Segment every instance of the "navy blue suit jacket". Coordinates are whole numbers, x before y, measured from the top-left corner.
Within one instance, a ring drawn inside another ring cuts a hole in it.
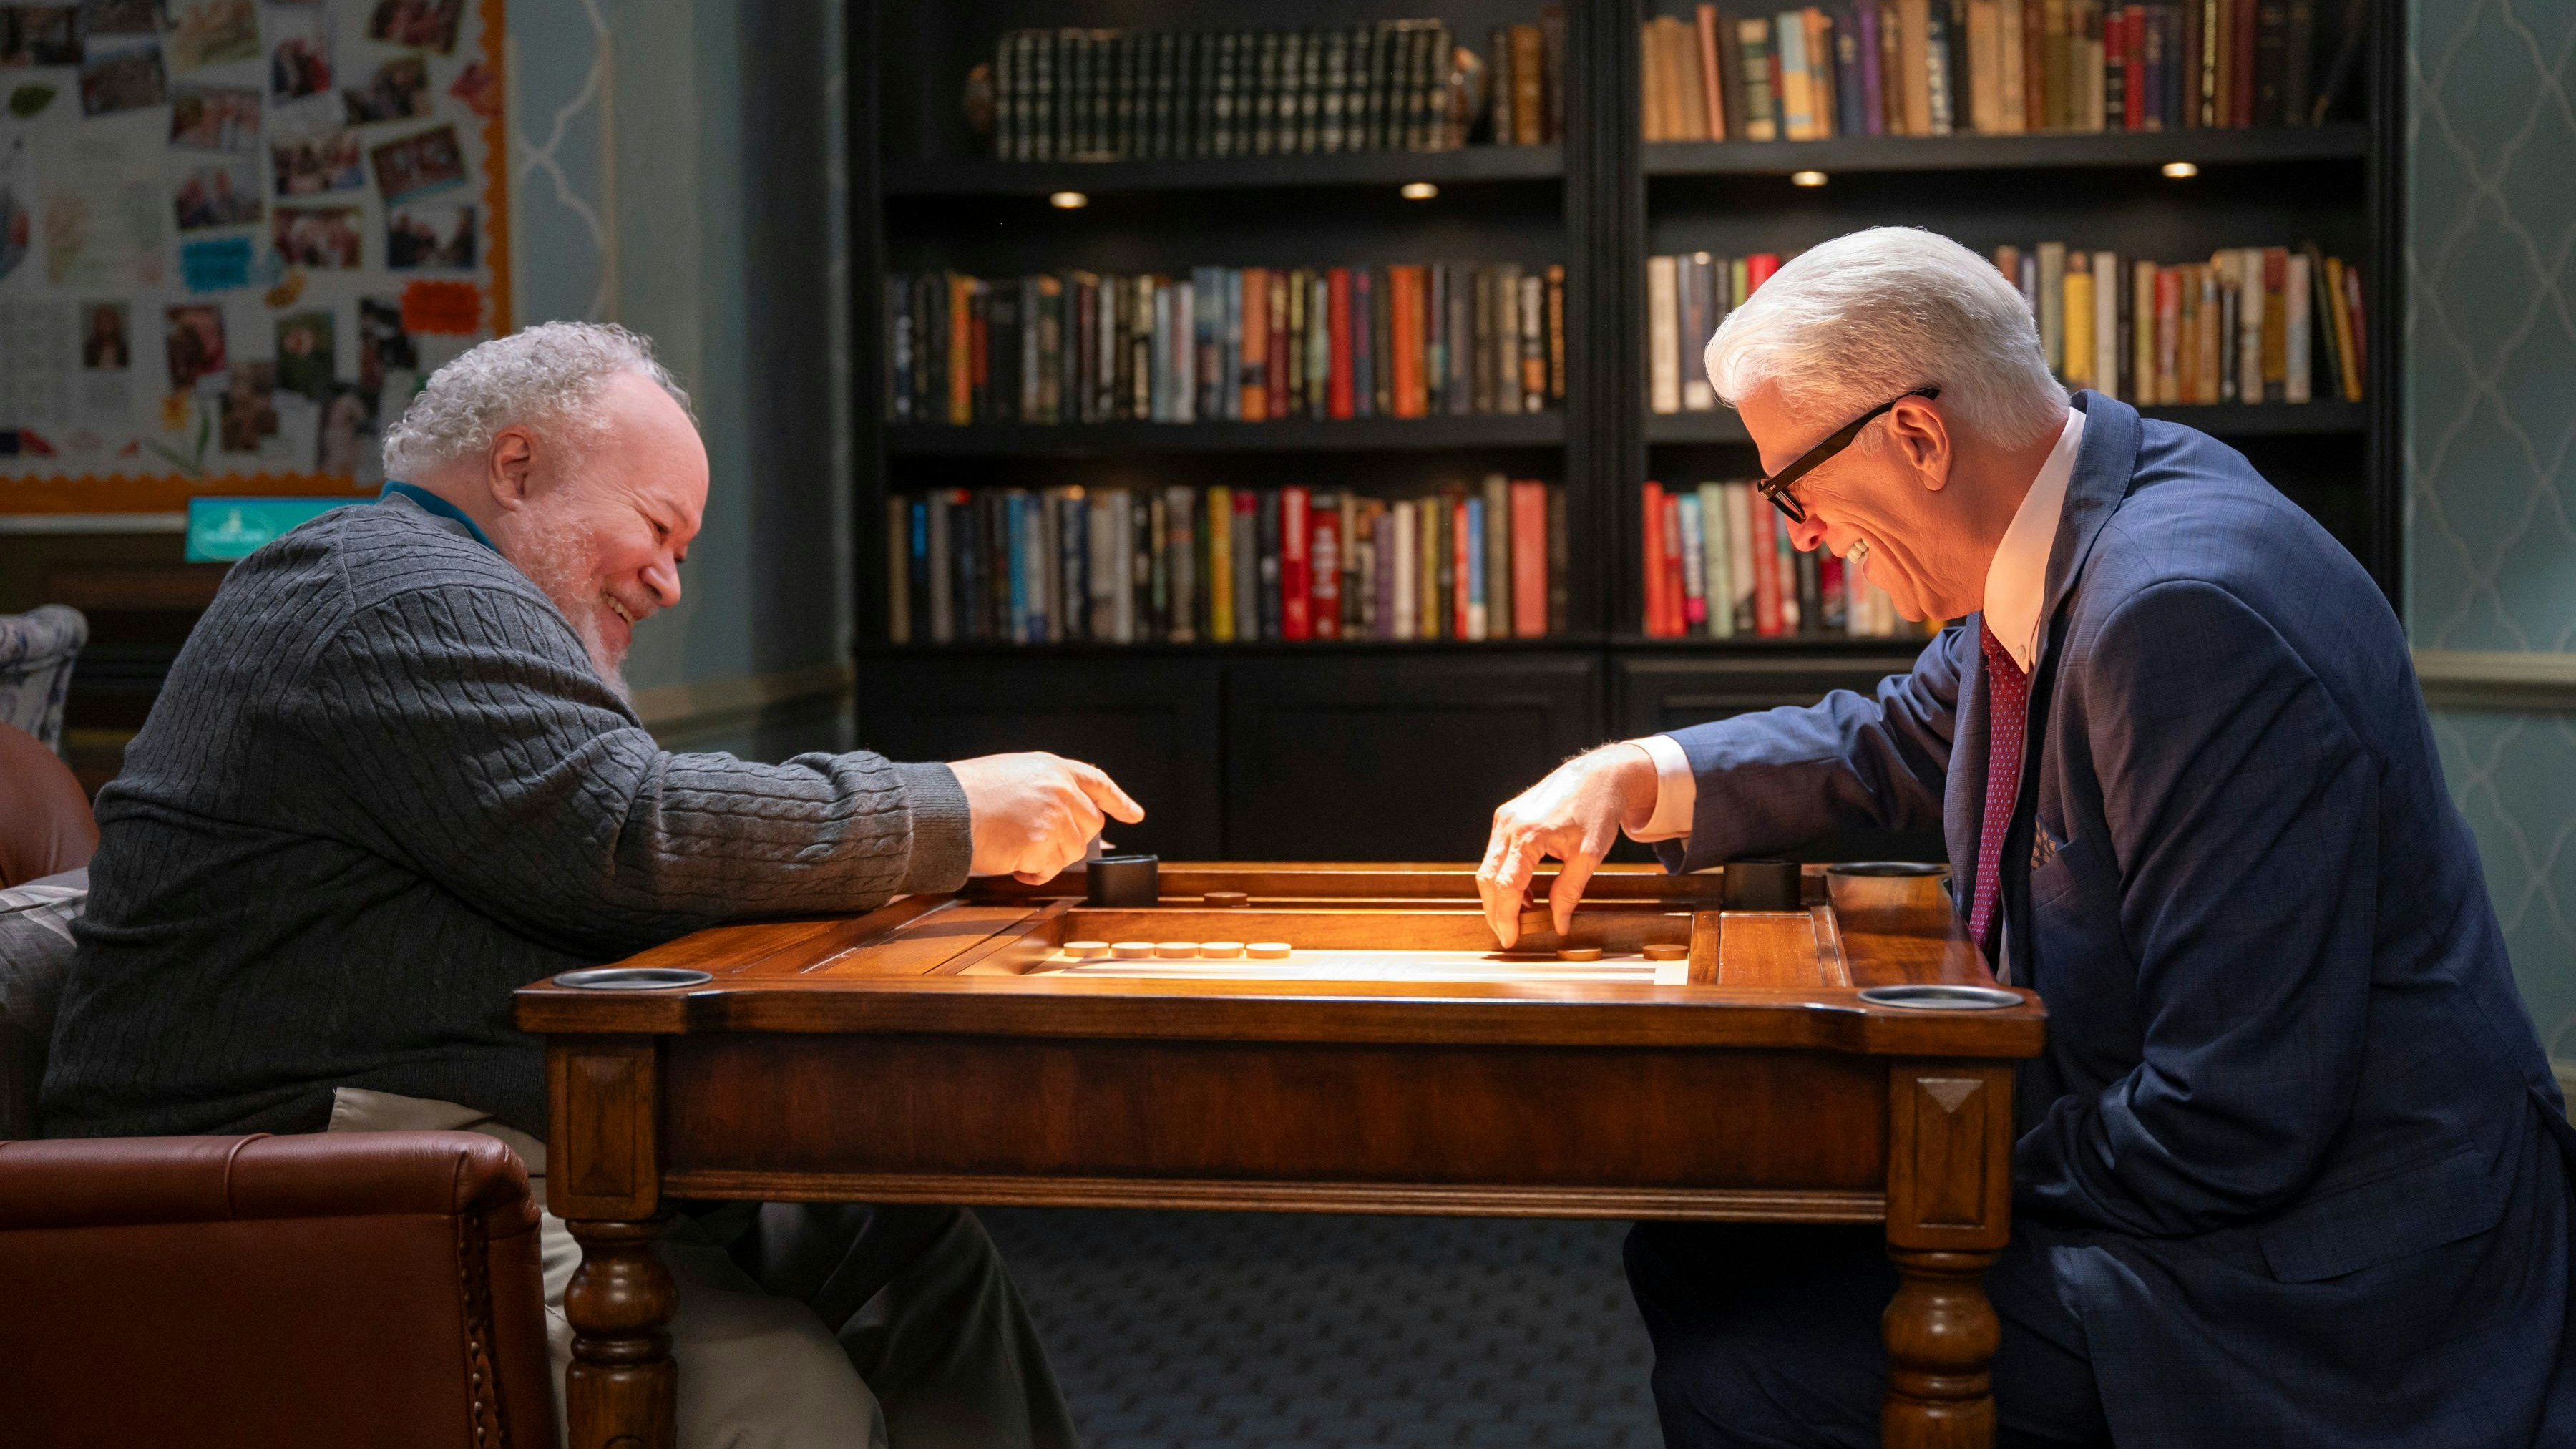
[[[1999,880],[2015,979],[2039,991],[2051,1015],[2047,1051],[2018,1077],[2014,1252],[2037,1253],[2084,1330],[2109,1423],[2121,1445],[2245,1443],[2517,1445],[2576,1436],[2568,1318],[2571,1140],[2558,1091],[2514,983],[2469,832],[2448,798],[2401,626],[2362,567],[2230,447],[2085,392],[2086,428],[2050,560],[2022,780]],[[1662,854],[1678,870],[1774,853],[1840,828],[1944,829],[1959,903],[1971,899],[1985,789],[1988,694],[1974,617],[1876,690],[1676,731],[1700,783],[1692,835]]]

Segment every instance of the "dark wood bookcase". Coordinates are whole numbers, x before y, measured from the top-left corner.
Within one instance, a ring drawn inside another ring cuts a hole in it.
[[[2315,243],[2363,266],[2368,333],[2366,401],[2151,409],[2229,441],[2331,530],[2397,597],[2401,9],[2377,4],[2357,95],[2315,129],[1645,144],[1640,129],[1639,0],[1570,0],[1566,7],[1566,136],[1552,146],[1094,163],[998,163],[970,136],[959,99],[965,76],[1009,29],[1067,24],[1223,32],[1436,15],[1480,55],[1490,27],[1536,20],[1538,0],[1332,0],[1287,12],[1249,0],[960,0],[930,8],[853,0],[848,34],[858,739],[901,759],[1042,747],[1095,760],[1121,778],[1152,812],[1117,843],[1192,858],[1456,859],[1480,853],[1491,807],[1566,756],[1600,741],[1814,698],[1906,667],[1918,645],[1906,640],[1669,640],[1643,636],[1638,485],[1752,475],[1758,462],[1732,412],[1650,416],[1646,403],[1644,260],[1651,253],[1794,251],[1868,224],[1926,225],[1981,251],[2054,239],[2172,263],[2235,245]],[[1549,640],[1017,646],[889,644],[884,500],[917,490],[1105,483],[1411,489],[1433,474],[1468,481],[1494,468],[1566,484],[1571,548],[1569,631]],[[1357,264],[1420,259],[1566,264],[1569,396],[1561,412],[1525,416],[1227,424],[897,425],[885,421],[884,277],[943,266],[986,276],[1071,267],[1182,272],[1195,265]],[[1818,849],[1938,849],[1928,841],[1839,842]],[[1401,200],[1409,181],[1436,182],[1435,201]],[[1063,188],[1091,198],[1076,212],[1047,204]],[[1821,189],[1789,184],[1803,168],[1829,174]],[[2168,161],[2196,162],[2196,178],[2166,180]]]

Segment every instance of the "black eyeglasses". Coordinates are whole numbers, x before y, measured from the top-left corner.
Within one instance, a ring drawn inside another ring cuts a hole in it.
[[[1831,434],[1776,474],[1755,484],[1757,491],[1793,522],[1805,522],[1806,511],[1788,491],[1790,486],[1850,446],[1865,427],[1907,398],[1937,399],[1940,393],[1939,386],[1927,386],[1907,392],[1878,406]]]

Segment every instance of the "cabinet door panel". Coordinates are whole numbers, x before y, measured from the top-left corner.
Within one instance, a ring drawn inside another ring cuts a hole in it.
[[[1616,659],[1616,712],[1622,737],[1664,732],[1769,708],[1810,705],[1835,688],[1871,694],[1884,676],[1909,670],[1915,653],[1900,646],[1897,651],[1774,659],[1747,656],[1629,655]],[[1946,850],[1938,832],[1854,830],[1788,846],[1783,853],[1804,860],[1905,859],[1939,861]],[[1613,859],[1646,859],[1647,852],[1625,842]]]
[[[1667,731],[1762,709],[1813,704],[1834,688],[1870,693],[1884,676],[1909,670],[1915,653],[1900,649],[1843,656],[1805,655],[1780,660],[1736,654],[1693,657],[1686,654],[1626,655],[1616,659],[1616,715],[1622,735],[1631,736]]]
[[[1601,740],[1603,682],[1597,656],[1512,652],[1490,658],[1388,655],[1276,661],[1229,669],[1226,692],[1228,853],[1237,859],[1472,860],[1482,855],[1493,809],[1566,757]]]
[[[1208,661],[1104,658],[1096,656],[1012,658],[899,658],[862,660],[858,669],[859,744],[901,760],[951,760],[993,753],[1042,749],[1097,764],[1146,808],[1148,818],[1137,826],[1110,824],[1105,836],[1117,846],[1180,859],[1216,859],[1220,854],[1218,667]]]

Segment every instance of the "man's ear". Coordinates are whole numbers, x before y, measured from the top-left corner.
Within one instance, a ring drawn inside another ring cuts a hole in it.
[[[502,429],[495,436],[487,455],[487,482],[497,505],[506,511],[516,511],[529,501],[534,485],[535,439],[528,429],[514,426]]]
[[[1927,491],[1939,492],[1946,486],[1955,457],[1944,417],[1927,399],[1907,398],[1898,404],[1888,419],[1895,445],[1916,471]]]

